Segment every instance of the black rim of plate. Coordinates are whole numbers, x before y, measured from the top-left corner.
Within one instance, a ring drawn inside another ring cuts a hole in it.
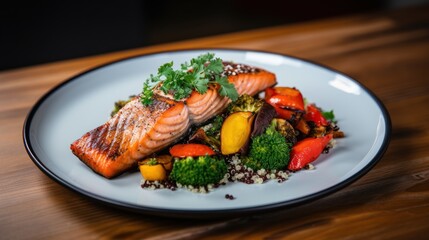
[[[37,101],[28,114],[23,125],[23,141],[28,154],[36,166],[53,180],[70,189],[84,196],[101,203],[118,208],[140,213],[160,216],[186,218],[206,218],[229,217],[240,216],[259,213],[269,211],[287,206],[291,207],[313,201],[335,192],[354,182],[365,174],[377,164],[384,154],[390,142],[391,130],[391,122],[389,114],[385,107],[375,94],[358,81],[339,71],[315,62],[300,58],[280,53],[247,49],[217,48],[200,48],[198,49],[186,49],[167,51],[163,51],[133,56],[120,59],[103,64],[80,73],[66,80],[53,88],[45,94]],[[282,202],[252,207],[214,210],[181,210],[157,208],[148,207],[126,203],[119,201],[110,199],[87,191],[77,187],[71,183],[65,180],[50,170],[36,154],[33,149],[30,139],[30,127],[35,114],[43,103],[54,93],[71,82],[88,73],[113,64],[137,58],[165,53],[191,52],[194,51],[224,51],[247,52],[255,52],[271,54],[295,59],[315,65],[336,73],[346,76],[366,91],[378,106],[383,116],[386,128],[386,132],[381,147],[367,165],[350,177],[335,185],[320,191],[295,199]]]

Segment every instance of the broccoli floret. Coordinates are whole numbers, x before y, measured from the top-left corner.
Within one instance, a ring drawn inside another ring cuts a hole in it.
[[[287,165],[289,161],[289,156],[291,145],[287,143],[285,138],[276,130],[274,122],[265,130],[265,132],[260,135],[253,138],[250,147],[249,155],[243,159],[244,164],[249,167],[255,170],[259,169],[274,170],[284,169]]]
[[[219,182],[224,177],[227,172],[227,165],[223,159],[219,159],[215,157],[209,156],[200,156],[195,158],[191,157],[187,157],[182,159],[176,159],[174,163],[170,178],[174,181],[183,185],[201,186],[205,186],[209,184],[214,184]]]
[[[218,136],[220,132],[224,119],[222,116],[218,115],[212,120],[212,121],[209,128],[205,131],[208,136],[214,137],[218,138]]]
[[[243,94],[234,102],[233,102],[228,106],[228,110],[230,114],[236,112],[251,112],[255,113],[259,111],[261,108],[264,102],[264,100],[260,99],[256,99],[249,95],[245,94]]]

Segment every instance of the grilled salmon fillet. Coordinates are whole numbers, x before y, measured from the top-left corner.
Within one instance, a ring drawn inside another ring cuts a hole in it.
[[[137,96],[123,107],[106,123],[88,132],[72,143],[70,148],[75,155],[95,172],[107,178],[111,178],[121,174],[136,165],[138,161],[174,143],[184,136],[192,125],[200,125],[216,115],[222,112],[229,103],[230,99],[219,95],[216,85],[212,85],[203,95],[195,91],[187,98],[175,101],[172,96],[163,94],[154,90],[154,100],[152,104],[145,107]],[[276,84],[276,78],[274,74],[265,70],[244,65],[224,62],[224,70],[222,74],[228,77],[229,82],[233,83],[239,94],[255,95],[266,88]]]

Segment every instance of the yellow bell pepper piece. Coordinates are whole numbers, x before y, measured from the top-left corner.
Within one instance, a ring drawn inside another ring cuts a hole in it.
[[[141,164],[143,165],[139,165],[139,169],[144,179],[150,181],[160,181],[165,180],[167,179],[167,175],[166,171],[162,165],[161,164],[151,165],[145,164]]]

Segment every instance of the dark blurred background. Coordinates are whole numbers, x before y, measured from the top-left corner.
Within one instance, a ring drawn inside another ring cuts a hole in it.
[[[140,0],[116,1],[77,1],[28,1],[0,2],[0,70],[9,69],[66,59],[86,56],[162,43],[263,27],[294,23],[365,12],[377,11],[420,4],[429,2],[425,0],[364,0],[346,1],[342,0],[316,1],[234,0],[199,1],[195,0],[181,1],[144,1]]]

